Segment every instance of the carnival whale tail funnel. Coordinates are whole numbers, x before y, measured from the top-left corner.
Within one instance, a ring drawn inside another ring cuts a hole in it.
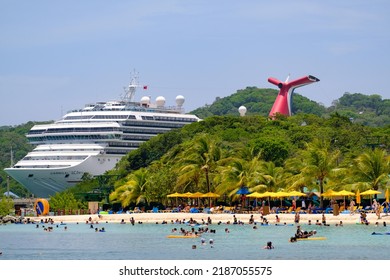
[[[272,77],[268,78],[268,82],[269,82],[275,85],[280,89],[269,115],[273,119],[277,113],[288,116],[291,116],[291,101],[292,95],[295,89],[296,88],[320,81],[319,79],[311,75],[308,75],[295,80],[290,81],[286,80],[286,82],[282,82],[277,79]]]

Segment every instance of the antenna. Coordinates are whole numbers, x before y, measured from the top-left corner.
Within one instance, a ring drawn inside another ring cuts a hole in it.
[[[138,78],[139,80],[139,75],[134,68],[132,75],[131,73],[131,77],[129,85],[126,87],[124,87],[125,94],[123,99],[126,101],[128,101],[132,102],[135,95],[135,93],[138,86],[139,88],[139,83]]]

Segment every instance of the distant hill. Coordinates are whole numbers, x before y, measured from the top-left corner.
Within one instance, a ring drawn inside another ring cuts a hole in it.
[[[323,117],[329,117],[332,113],[337,113],[342,116],[348,117],[352,122],[374,127],[390,125],[390,99],[382,99],[380,95],[366,95],[359,93],[346,93],[340,98],[334,101],[331,106],[327,108],[323,105],[309,99],[297,93],[294,92],[292,110],[294,114],[302,113],[313,114]],[[244,105],[247,109],[247,115],[253,115],[268,116],[277,95],[278,91],[274,89],[262,89],[255,87],[247,87],[246,89],[240,90],[229,96],[222,98],[217,97],[215,101],[210,105],[204,106],[190,112],[203,119],[210,116],[216,115],[220,116],[231,115],[239,116],[238,108]]]

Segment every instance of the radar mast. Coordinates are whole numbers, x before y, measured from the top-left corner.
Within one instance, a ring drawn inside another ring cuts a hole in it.
[[[139,87],[139,73],[134,70],[132,71],[130,82],[128,86],[124,88],[125,93],[123,99],[127,102],[133,102],[134,97],[136,92],[137,87]]]

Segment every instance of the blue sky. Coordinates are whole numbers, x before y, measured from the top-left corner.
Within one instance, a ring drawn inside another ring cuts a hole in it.
[[[38,121],[56,120],[69,110],[83,107],[86,103],[119,99],[130,78],[130,73],[135,69],[139,72],[141,85],[148,85],[148,90],[137,92],[136,101],[144,95],[150,95],[153,99],[160,95],[165,97],[168,105],[173,105],[175,97],[180,94],[186,97],[185,110],[189,111],[213,102],[215,98],[228,96],[245,87],[276,88],[266,80],[271,76],[283,80],[290,74],[292,79],[310,74],[319,78],[321,82],[297,89],[298,93],[327,106],[345,93],[379,94],[384,98],[390,98],[387,82],[390,76],[390,13],[390,1],[383,0],[275,1],[250,0],[234,1],[184,1],[180,0],[108,1],[91,0],[75,1],[10,1],[0,0],[0,91],[2,103],[0,114],[0,125],[17,125],[31,120]]]

